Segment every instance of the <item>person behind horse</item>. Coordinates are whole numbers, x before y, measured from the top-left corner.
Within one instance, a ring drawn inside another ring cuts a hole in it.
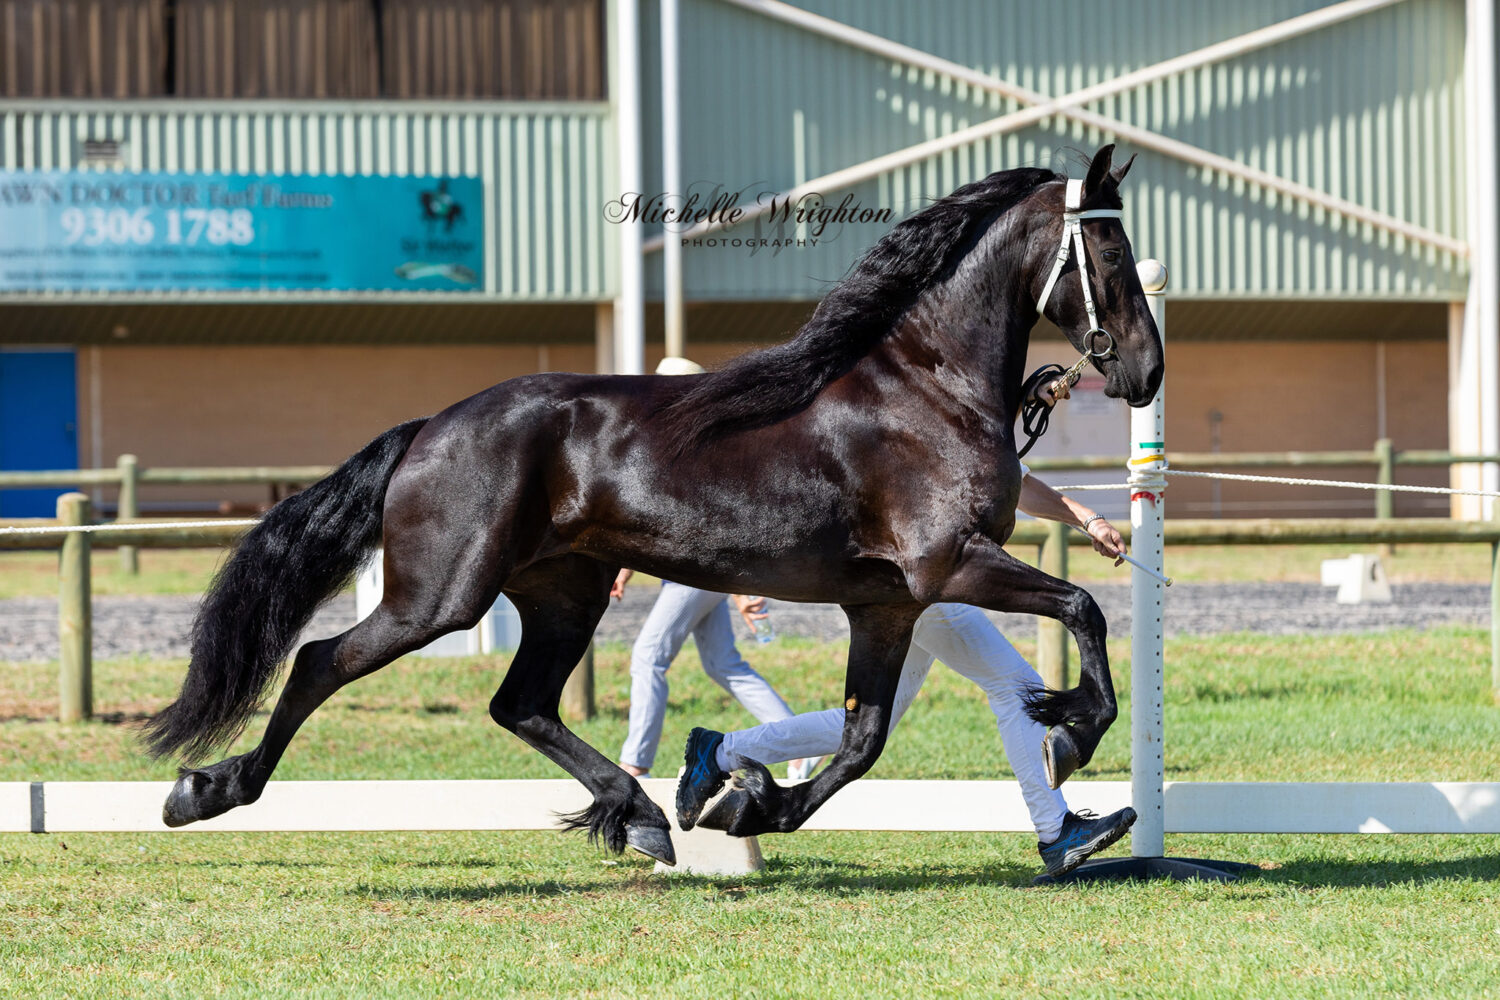
[[[1104,817],[1070,811],[1062,794],[1049,786],[1041,750],[1046,728],[1025,713],[1026,698],[1038,690],[1038,675],[979,609],[964,604],[941,603],[930,606],[917,620],[892,707],[891,732],[915,698],[937,659],[981,687],[996,718],[1004,750],[1018,781],[1038,837],[1038,848],[1048,875],[1063,875],[1123,836],[1137,817],[1129,807]],[[690,830],[706,803],[721,789],[730,772],[749,760],[768,765],[798,757],[812,759],[839,751],[846,713],[840,708],[801,714],[741,731],[723,733],[693,728],[685,749],[686,765],[677,796],[679,825]],[[1096,552],[1120,565],[1123,539],[1104,517],[1051,489],[1024,470],[1019,509],[1030,515],[1081,527],[1089,534]]]
[[[763,724],[790,718],[792,711],[771,685],[746,662],[736,647],[725,595],[663,580],[659,594],[632,648],[629,729],[620,754],[620,766],[633,776],[648,776],[659,744],[669,690],[666,674],[689,634],[693,635],[704,671]],[[764,619],[764,599],[731,594],[745,623],[755,630],[755,620]],[[656,367],[657,375],[696,374],[704,369],[686,358],[667,357]],[[625,567],[618,574],[609,596],[619,600],[633,571]]]

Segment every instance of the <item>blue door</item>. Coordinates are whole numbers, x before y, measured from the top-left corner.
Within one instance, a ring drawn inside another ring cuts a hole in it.
[[[69,350],[0,350],[0,471],[78,469],[76,374],[75,352]],[[40,489],[0,490],[0,517],[55,517],[56,497],[67,490],[56,488]]]

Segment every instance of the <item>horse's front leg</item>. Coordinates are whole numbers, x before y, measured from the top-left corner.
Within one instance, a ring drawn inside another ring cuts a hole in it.
[[[761,763],[741,759],[743,771],[734,788],[698,821],[699,826],[722,830],[737,836],[794,831],[838,790],[866,773],[878,759],[886,742],[897,687],[915,623],[925,606],[916,604],[844,606],[852,632],[846,679],[845,705],[846,715],[840,749],[827,767],[814,780],[790,787],[779,786]]]
[[[1065,691],[1038,690],[1026,706],[1032,718],[1050,727],[1044,742],[1044,756],[1049,782],[1055,789],[1091,759],[1102,737],[1118,714],[1105,645],[1107,622],[1093,597],[1082,588],[1049,575],[1014,558],[991,538],[977,534],[965,545],[957,565],[933,575],[932,581],[915,581],[913,591],[936,602],[964,603],[1002,612],[1035,614],[1059,620],[1073,635],[1080,651],[1080,682],[1077,688]]]

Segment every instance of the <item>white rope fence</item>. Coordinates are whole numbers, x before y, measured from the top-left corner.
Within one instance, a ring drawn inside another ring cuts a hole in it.
[[[1261,476],[1257,475],[1176,470],[1164,469],[1167,475],[1295,485],[1319,486],[1399,492],[1489,497],[1500,497],[1500,492],[1495,491],[1473,490],[1388,484],[1286,477]]]
[[[59,531],[85,533],[104,531],[118,531],[231,527],[250,527],[259,523],[259,519],[219,519],[215,520],[187,521],[174,522],[170,521],[135,522],[123,523],[111,522],[89,525],[16,526],[0,528],[0,535],[51,534]]]
[[[1500,498],[1500,492],[1490,491],[1358,482],[1211,472],[1200,472],[1163,468],[1151,471],[1164,473],[1168,476],[1178,476],[1306,486],[1323,486],[1366,490]],[[1132,484],[1126,483],[1062,485],[1055,487],[1061,493],[1092,491],[1123,490],[1132,488]]]

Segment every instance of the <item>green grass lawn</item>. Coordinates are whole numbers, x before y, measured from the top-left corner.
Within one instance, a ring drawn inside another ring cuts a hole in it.
[[[1038,865],[1033,838],[1018,834],[796,834],[763,839],[767,870],[740,878],[655,877],[642,857],[610,857],[576,836],[548,833],[433,834],[140,834],[0,835],[0,996],[637,996],[646,997],[895,996],[1480,996],[1500,994],[1500,837],[1168,837],[1168,852],[1257,862],[1264,870],[1232,885],[1156,883],[1031,889]],[[1500,780],[1500,712],[1489,699],[1487,632],[1454,629],[1332,638],[1213,637],[1169,642],[1168,777],[1195,780]],[[277,775],[281,778],[555,777],[562,772],[489,722],[484,711],[504,664],[480,658],[400,662],[344,691],[309,721]],[[128,725],[172,696],[182,663],[140,661],[97,664],[98,721],[70,728],[55,724],[55,674],[49,665],[0,664],[0,780],[167,778],[171,768],[142,761]],[[1008,777],[989,713],[975,689],[939,668],[872,777]],[[752,654],[796,709],[820,708],[840,697],[839,647],[784,640]],[[671,773],[690,725],[737,726],[749,721],[697,668],[690,651],[677,667],[659,769]],[[625,734],[626,649],[606,645],[598,658],[600,716],[579,730],[610,755]],[[1128,775],[1128,704],[1083,780]],[[1112,646],[1123,693],[1128,647]]]

